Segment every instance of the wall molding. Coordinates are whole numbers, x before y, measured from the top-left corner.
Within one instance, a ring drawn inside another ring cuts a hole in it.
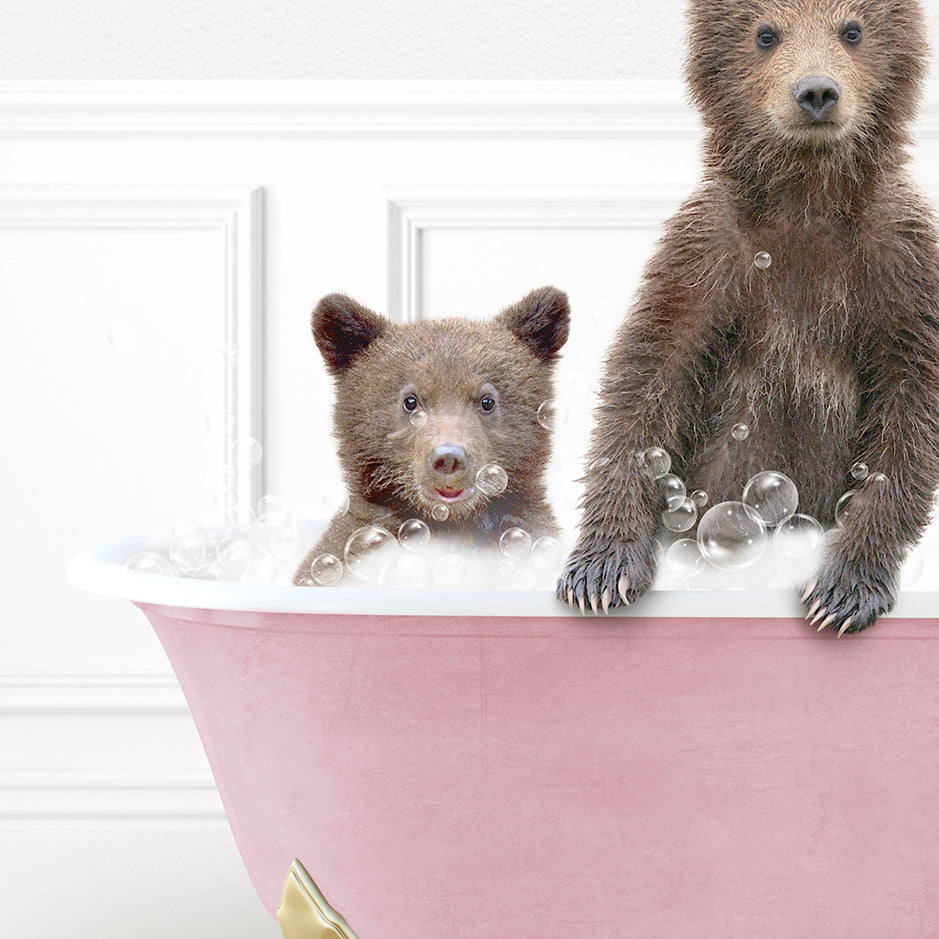
[[[85,821],[110,820],[136,821],[202,820],[223,821],[224,814],[214,781],[209,771],[145,770],[129,768],[90,772],[67,769],[13,769],[0,771],[0,822]],[[86,724],[93,737],[102,717],[137,723],[141,719],[164,721],[190,720],[186,701],[175,677],[171,674],[12,673],[0,674],[0,721],[29,721],[53,749],[57,746],[56,733],[75,733],[74,718]],[[67,730],[60,730],[63,717],[72,719]],[[101,747],[109,747],[107,740],[102,738]]]
[[[125,186],[94,185],[16,186],[0,186],[0,229],[76,229],[99,230],[206,229],[218,232],[224,240],[224,262],[221,274],[225,308],[224,345],[233,351],[226,358],[224,381],[224,408],[233,418],[222,434],[224,449],[219,461],[226,466],[227,510],[232,511],[245,502],[253,504],[263,491],[261,466],[239,465],[233,457],[233,443],[250,437],[263,443],[262,361],[263,316],[263,192],[260,187],[244,185],[177,186],[173,187],[153,185]]]
[[[190,81],[0,81],[0,137],[140,138],[159,137],[327,138],[332,137],[404,138],[430,136],[452,138],[614,138],[673,137],[693,139],[699,132],[698,118],[685,103],[680,81],[363,81],[196,80]]]
[[[415,322],[424,317],[422,290],[422,240],[426,232],[436,229],[480,229],[509,228],[657,230],[688,194],[687,188],[661,189],[639,186],[617,187],[580,186],[576,187],[460,187],[387,188],[388,260],[388,314],[394,321]]]
[[[12,716],[91,715],[182,715],[188,713],[188,705],[176,679],[172,674],[64,673],[9,672],[0,675],[0,717]]]
[[[571,81],[338,80],[40,81],[0,81],[0,137],[13,138],[320,138],[409,138],[418,137],[492,139],[697,139],[701,132],[700,120],[688,102],[680,75],[671,80]],[[939,140],[939,79],[928,82],[916,136]]]
[[[155,773],[10,772],[0,774],[0,822],[104,821],[117,820],[128,822],[155,821],[224,821],[225,815],[213,778],[209,773]]]

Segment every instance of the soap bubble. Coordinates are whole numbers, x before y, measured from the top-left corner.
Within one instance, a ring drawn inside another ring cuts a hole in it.
[[[313,584],[319,586],[332,586],[339,582],[343,574],[343,564],[337,557],[329,553],[324,553],[315,557],[310,566],[310,577]]]
[[[277,580],[278,571],[276,563],[270,558],[263,555],[257,555],[247,565],[241,579],[245,583],[259,585],[273,584]]]
[[[273,557],[279,561],[288,561],[298,556],[303,549],[303,544],[297,530],[289,525],[283,525],[273,532],[269,540],[270,549]]]
[[[556,430],[562,427],[567,421],[568,413],[566,406],[562,403],[552,400],[546,400],[539,407],[537,411],[537,419],[539,424],[543,427],[549,430]]]
[[[379,582],[392,568],[397,559],[399,548],[397,539],[384,529],[374,525],[370,525],[357,529],[347,540],[344,551],[344,557],[347,570],[355,577],[361,580],[374,583]]]
[[[732,438],[738,441],[743,441],[749,436],[750,430],[749,426],[744,423],[736,423],[732,429]]]
[[[639,458],[641,466],[647,474],[655,478],[668,473],[671,467],[671,457],[665,449],[658,447],[652,447],[645,450],[641,453]]]
[[[422,427],[426,425],[428,421],[428,415],[423,410],[417,410],[410,414],[410,423],[415,427]]]
[[[666,552],[666,562],[670,570],[685,577],[691,577],[700,572],[704,567],[706,562],[697,541],[691,538],[685,538],[675,541]]]
[[[403,521],[398,530],[398,543],[407,550],[418,550],[424,547],[430,542],[431,534],[428,525],[420,519],[413,518]]]
[[[702,508],[709,502],[709,496],[707,492],[701,488],[692,492],[690,498],[697,508]]]
[[[173,564],[165,556],[153,551],[141,551],[133,555],[126,561],[124,566],[134,571],[165,576],[172,576],[174,572]]]
[[[499,543],[501,552],[505,557],[515,560],[523,559],[530,554],[532,547],[532,540],[530,534],[522,528],[516,527],[507,528],[502,534]]]
[[[518,563],[513,559],[506,557],[501,557],[497,565],[497,569],[500,576],[506,579],[510,579],[518,568]]]
[[[264,496],[258,500],[256,511],[256,517],[258,522],[270,524],[282,524],[285,522],[287,513],[287,501],[282,497],[270,494]]]
[[[550,570],[555,568],[561,559],[562,549],[558,540],[551,536],[541,536],[534,541],[531,548],[531,557],[534,564],[540,568]]]
[[[449,517],[450,512],[448,506],[442,503],[439,503],[434,505],[431,511],[431,515],[433,519],[439,522],[445,522]]]
[[[250,562],[259,552],[256,545],[244,538],[234,537],[225,540],[219,545],[218,562],[230,580],[240,580]]]
[[[867,479],[867,485],[870,486],[874,485],[879,486],[888,482],[888,478],[885,474],[878,472],[871,473]]]
[[[840,528],[844,528],[847,518],[850,513],[850,503],[857,490],[850,490],[841,496],[836,505],[834,515],[836,525]]]
[[[764,553],[767,539],[765,528],[759,516],[748,506],[741,502],[727,501],[714,506],[705,513],[698,525],[697,540],[702,552],[709,563],[720,570],[731,571],[741,570],[754,564]]]
[[[454,553],[448,553],[439,558],[434,568],[434,581],[444,586],[455,586],[461,583],[466,579],[468,566],[465,558],[461,555]]]
[[[853,478],[859,481],[866,479],[869,474],[868,466],[862,462],[856,462],[851,468],[850,473]]]
[[[489,463],[480,468],[476,476],[476,488],[483,494],[489,496],[498,495],[506,490],[508,483],[508,475],[504,468],[495,463]]]
[[[773,471],[763,471],[750,478],[743,491],[742,502],[752,508],[767,527],[773,527],[794,513],[798,504],[798,494],[796,486],[790,478],[781,473]]]
[[[772,262],[772,257],[767,251],[760,251],[755,255],[753,263],[755,267],[761,270],[764,270],[770,267]]]
[[[207,563],[209,552],[208,546],[203,538],[195,533],[191,532],[177,536],[171,543],[169,553],[170,559],[177,573],[185,576],[190,574]]]
[[[788,561],[800,561],[804,559],[818,548],[824,536],[824,530],[821,524],[811,516],[800,514],[793,514],[779,523],[773,535],[773,543],[777,556]]]
[[[232,461],[238,466],[247,467],[253,467],[258,465],[262,458],[262,448],[260,442],[253,438],[246,437],[236,439],[232,445],[231,452]]]
[[[684,532],[690,530],[694,525],[697,519],[697,510],[694,504],[689,498],[685,497],[677,507],[666,511],[661,514],[662,523],[669,530],[675,532]]]
[[[656,483],[663,491],[665,496],[666,504],[669,510],[673,510],[679,507],[684,502],[686,495],[686,488],[684,482],[677,476],[670,473],[666,473],[656,478]]]

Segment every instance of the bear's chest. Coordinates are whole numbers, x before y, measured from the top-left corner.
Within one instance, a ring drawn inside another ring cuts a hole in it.
[[[867,277],[852,237],[827,225],[770,233],[772,263],[763,269],[755,264],[738,277],[739,304],[735,316],[738,367],[734,376],[737,389],[754,412],[765,410],[768,403],[783,409],[809,407],[824,423],[834,417],[843,422],[854,418],[859,395],[856,347],[859,303],[858,286]],[[750,248],[760,241],[750,238]]]

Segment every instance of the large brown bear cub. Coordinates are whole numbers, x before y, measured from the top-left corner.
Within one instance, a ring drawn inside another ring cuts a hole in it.
[[[547,286],[532,292],[488,322],[439,318],[412,324],[394,324],[343,295],[331,294],[320,301],[311,317],[314,339],[336,383],[334,426],[350,502],[348,511],[334,518],[322,538],[300,565],[293,582],[309,579],[311,562],[322,553],[342,558],[348,538],[358,529],[375,524],[396,536],[403,521],[420,518],[433,532],[476,544],[495,544],[506,527],[522,527],[533,537],[557,534],[557,525],[545,494],[544,477],[550,453],[550,430],[537,419],[540,405],[551,399],[553,366],[569,332],[569,306],[565,293]],[[505,472],[500,481],[477,480],[480,469],[496,466]]]
[[[827,540],[824,557],[802,596],[812,618],[841,632],[862,630],[894,604],[901,561],[928,523],[939,472],[939,254],[931,211],[904,171],[906,130],[917,105],[926,57],[922,13],[913,0],[690,0],[689,83],[707,128],[704,181],[667,225],[631,311],[608,352],[587,478],[581,534],[558,584],[558,597],[583,609],[635,602],[650,586],[654,571],[653,537],[663,504],[661,494],[641,472],[635,454],[655,444],[671,452],[674,472],[715,502],[739,498],[746,479],[760,470],[779,470],[796,481],[801,509],[830,525],[838,498],[848,489],[858,488],[842,526]],[[856,460],[867,464],[872,474],[862,486],[855,485],[848,472]],[[751,428],[745,445],[731,437],[738,422]]]

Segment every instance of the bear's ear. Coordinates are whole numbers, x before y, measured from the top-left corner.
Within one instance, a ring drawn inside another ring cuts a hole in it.
[[[311,322],[313,336],[326,364],[333,374],[339,374],[345,371],[360,354],[376,339],[385,333],[389,325],[387,320],[345,295],[336,293],[325,296],[319,302],[312,313]]]
[[[547,286],[532,291],[521,300],[502,311],[496,319],[526,344],[536,357],[547,362],[552,362],[569,337],[570,311],[568,297],[564,292],[554,287]]]

